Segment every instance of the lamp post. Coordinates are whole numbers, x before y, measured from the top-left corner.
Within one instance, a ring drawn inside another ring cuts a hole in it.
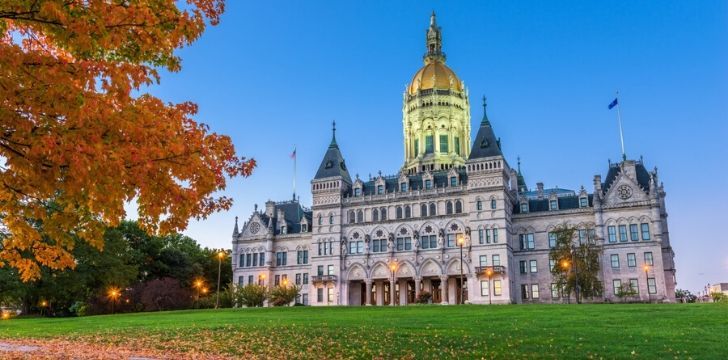
[[[393,306],[395,306],[395,277],[397,268],[397,264],[396,260],[392,260],[390,263],[390,267],[392,275],[390,294],[390,299],[392,307]]]
[[[648,275],[649,265],[645,264],[643,267],[645,274],[645,281],[648,298],[648,302],[651,302],[651,296],[649,288]]]
[[[580,303],[579,292],[578,268],[576,259],[575,259],[577,255],[576,252],[576,248],[573,244],[571,248],[572,250],[572,259],[575,278],[575,289],[576,303],[578,304]]]
[[[561,262],[561,266],[567,276],[567,284],[568,282],[568,277],[569,263],[566,259]],[[566,297],[567,303],[568,304],[570,304],[570,297],[568,293]]]
[[[488,278],[488,287],[489,301],[489,305],[492,305],[492,292],[493,290],[491,286],[492,281],[491,280],[493,274],[493,270],[490,268],[489,267],[486,271],[486,274]]]
[[[464,295],[463,273],[463,249],[465,241],[464,235],[460,232],[457,236],[456,241],[460,248],[460,304],[464,303],[463,293]]]
[[[220,289],[221,273],[221,262],[225,255],[224,251],[220,251],[217,255],[218,259],[218,273],[216,297],[216,301],[215,308],[217,309],[219,306],[219,293]]]
[[[108,296],[111,301],[112,307],[112,314],[116,313],[115,312],[115,303],[116,301],[119,297],[121,293],[120,293],[119,289],[115,288],[110,288],[108,291]]]

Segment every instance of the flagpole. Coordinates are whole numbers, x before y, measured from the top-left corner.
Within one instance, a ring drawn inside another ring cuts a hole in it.
[[[617,110],[619,129],[620,135],[621,149],[623,161],[626,160],[626,155],[624,146],[623,131],[621,119],[620,105],[618,99],[619,93],[617,90],[616,94],[617,104]]]
[[[294,154],[293,161],[294,159],[293,170],[293,199],[295,202],[296,198],[296,171],[297,155],[296,150],[297,152],[296,146],[294,143]]]

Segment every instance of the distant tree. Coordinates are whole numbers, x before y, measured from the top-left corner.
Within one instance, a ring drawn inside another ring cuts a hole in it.
[[[182,287],[178,280],[171,278],[162,278],[148,281],[141,290],[141,301],[146,311],[155,311],[181,309],[190,307],[192,302],[192,294],[190,290]]]
[[[249,284],[244,286],[236,286],[235,299],[236,304],[248,307],[261,307],[264,303],[268,296],[268,289],[264,286],[253,284]]]
[[[710,296],[713,302],[728,302],[728,295],[725,294],[721,292],[712,292],[711,291]]]
[[[688,290],[680,289],[676,289],[675,294],[676,299],[681,302],[688,303],[694,303],[697,299],[697,297]]]
[[[556,234],[556,246],[550,250],[549,257],[555,264],[551,271],[554,281],[559,288],[565,289],[565,296],[570,296],[571,292],[575,292],[578,283],[578,289],[577,304],[583,298],[592,298],[603,294],[603,284],[599,281],[601,248],[596,243],[596,238],[593,229],[583,229],[586,233],[586,239],[582,243],[578,242],[578,228],[565,223],[556,227],[552,232]]]
[[[293,285],[279,285],[271,289],[269,295],[269,302],[274,306],[287,306],[291,304],[296,298],[300,293],[300,287]]]

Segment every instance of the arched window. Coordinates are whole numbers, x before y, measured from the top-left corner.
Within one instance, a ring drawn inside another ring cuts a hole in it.
[[[332,213],[329,217],[329,224],[332,224],[330,225],[334,224],[334,217]]]
[[[381,219],[382,221],[386,221],[388,217],[387,214],[387,209],[385,207],[381,207],[383,208],[380,208],[380,213]]]
[[[396,209],[396,219],[401,219],[403,214],[402,212],[402,208],[399,206],[397,206]]]
[[[358,210],[357,213],[357,223],[359,223],[363,222],[363,212],[362,210]]]
[[[404,217],[408,219],[409,218],[411,218],[411,209],[409,205],[406,205],[404,209]]]
[[[435,216],[437,215],[436,204],[434,203],[430,203],[429,208],[429,212],[430,216]]]
[[[447,201],[446,204],[446,214],[450,215],[451,214],[453,213],[453,205],[451,201]]]
[[[321,215],[319,213],[318,220],[318,225],[322,225],[323,221],[323,219]]]
[[[476,210],[480,211],[481,209],[482,211],[482,202],[479,198],[476,202]]]
[[[376,222],[379,221],[379,212],[376,208],[372,210],[372,221]]]
[[[455,213],[457,214],[462,213],[462,202],[459,200],[458,199],[455,203]]]
[[[353,224],[355,221],[355,214],[353,210],[350,210],[348,213],[348,222],[349,224]]]
[[[496,209],[497,205],[497,203],[496,199],[491,199],[491,209]]]
[[[425,204],[421,204],[421,210],[420,208],[421,216],[422,217],[426,217],[427,215],[427,205]]]

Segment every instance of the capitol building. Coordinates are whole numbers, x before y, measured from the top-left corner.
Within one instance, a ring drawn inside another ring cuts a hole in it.
[[[424,65],[415,72],[403,95],[402,115],[404,163],[395,176],[378,175],[368,179],[352,178],[334,133],[314,178],[310,181],[313,203],[308,209],[297,200],[265,203],[264,208],[257,208],[239,227],[237,217],[232,238],[234,282],[239,285],[256,284],[270,286],[295,284],[302,288],[297,303],[314,306],[337,305],[412,305],[422,292],[430,293],[432,303],[457,304],[565,303],[574,300],[574,294],[565,294],[550,274],[555,264],[548,255],[557,240],[553,230],[565,223],[578,229],[575,244],[589,237],[601,250],[599,276],[604,292],[590,301],[618,301],[616,293],[625,285],[633,288],[635,300],[674,301],[675,281],[674,253],[670,244],[664,188],[655,169],[649,171],[641,159],[609,163],[605,176],[595,175],[591,186],[574,190],[546,187],[541,183],[529,189],[518,163],[514,168],[501,152],[501,141],[496,135],[497,119],[488,119],[484,98],[481,120],[472,121],[468,91],[461,79],[446,64],[441,32],[433,13],[426,34]]]

